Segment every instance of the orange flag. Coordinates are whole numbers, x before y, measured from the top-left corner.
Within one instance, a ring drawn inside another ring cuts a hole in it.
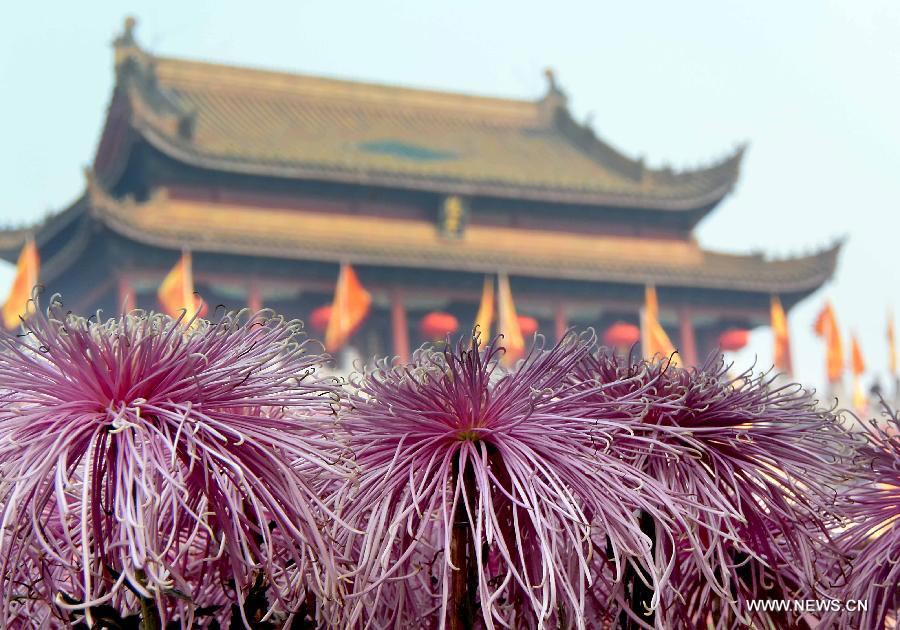
[[[508,366],[513,364],[524,354],[525,346],[513,300],[508,277],[505,273],[499,273],[498,278],[498,333],[503,335],[503,344],[505,351],[501,362]]]
[[[826,301],[825,305],[817,317],[814,327],[814,332],[826,341],[826,364],[828,380],[832,383],[838,382],[842,378],[844,367],[844,357],[841,337],[833,307],[830,302]]]
[[[859,376],[865,372],[865,364],[857,336],[854,334],[851,338],[851,368],[854,375]]]
[[[368,315],[371,305],[371,295],[360,283],[351,265],[342,263],[340,270],[325,337],[325,347],[328,352],[336,352],[342,348]]]
[[[17,262],[16,275],[8,297],[2,308],[2,315],[5,328],[9,330],[15,329],[20,323],[20,317],[26,315],[28,301],[32,296],[32,292],[38,282],[40,262],[39,254],[33,239],[29,238],[24,245]]]
[[[786,315],[778,296],[773,295],[771,298],[771,324],[774,340],[774,363],[776,370],[788,374],[792,374],[792,365],[788,324]]]
[[[895,337],[893,318],[893,312],[889,311],[888,315],[887,338],[888,342],[889,364],[889,371],[891,376],[896,375],[897,361]]]
[[[678,357],[674,346],[659,321],[658,302],[655,287],[648,284],[645,289],[645,304],[641,318],[642,344],[645,358],[651,359],[658,356],[665,358],[671,357],[672,365],[678,365]]]
[[[492,277],[486,276],[484,280],[483,290],[481,300],[475,321],[475,326],[480,334],[480,338],[482,345],[490,339],[491,327],[494,317],[494,283]]]
[[[185,311],[185,320],[189,321],[197,314],[202,317],[206,312],[206,305],[199,296],[195,294],[193,281],[192,266],[192,257],[190,251],[184,250],[181,257],[164,279],[158,290],[158,299],[164,312],[174,318],[178,318]]]
[[[861,376],[865,371],[865,364],[857,336],[855,334],[851,336],[851,367],[854,383],[853,402],[854,408],[862,414],[865,410],[867,401],[864,389],[863,389]]]

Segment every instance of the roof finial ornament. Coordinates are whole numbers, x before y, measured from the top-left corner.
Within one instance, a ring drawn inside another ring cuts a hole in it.
[[[151,56],[144,52],[139,45],[135,35],[136,28],[138,23],[136,18],[129,15],[124,19],[122,32],[113,40],[114,58],[114,63],[117,73],[126,67],[137,65],[144,66],[152,62]]]
[[[115,47],[123,47],[136,46],[136,41],[134,36],[134,32],[137,25],[137,21],[135,17],[129,15],[124,20],[122,33],[113,41]]]
[[[91,201],[95,200],[100,190],[96,178],[96,174],[91,166],[84,166],[83,171],[85,182],[85,188],[88,196]]]
[[[548,93],[559,93],[560,91],[557,84],[554,70],[550,66],[544,69],[544,74],[547,80],[548,88]]]
[[[543,71],[547,81],[547,91],[539,102],[539,106],[541,113],[541,117],[544,124],[551,124],[555,119],[559,110],[565,110],[567,103],[567,99],[565,94],[558,86],[555,73],[552,68],[548,67]]]

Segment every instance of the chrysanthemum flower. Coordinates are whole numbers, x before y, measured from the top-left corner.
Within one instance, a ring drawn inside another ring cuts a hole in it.
[[[409,365],[391,367],[386,363],[359,378],[352,408],[341,419],[360,470],[359,484],[345,517],[365,531],[347,541],[348,551],[358,562],[358,570],[350,576],[357,605],[349,607],[340,627],[435,627],[594,628],[595,617],[587,611],[596,605],[603,611],[610,603],[598,597],[591,579],[608,565],[617,577],[634,564],[658,587],[664,571],[654,571],[650,539],[641,530],[636,515],[641,509],[657,515],[661,529],[670,525],[656,507],[667,500],[657,483],[618,458],[606,455],[606,427],[628,423],[615,400],[595,408],[596,418],[585,420],[579,396],[567,382],[571,370],[592,347],[593,339],[570,336],[548,352],[538,348],[509,372],[498,367],[499,339],[479,347],[477,341],[464,340],[441,351],[420,350]]]
[[[839,627],[880,628],[897,626],[900,607],[900,420],[895,412],[889,411],[883,424],[873,421],[864,425],[865,444],[860,446],[856,458],[858,481],[847,493],[847,504],[848,527],[839,534],[839,541],[850,559],[850,568],[839,597],[845,602],[853,602],[853,606],[828,617],[824,622]],[[867,610],[856,610],[856,601],[866,601]]]
[[[667,628],[701,628],[710,618],[718,629],[751,622],[747,601],[754,598],[786,598],[814,592],[821,555],[837,553],[829,540],[829,530],[840,516],[834,505],[837,486],[848,478],[842,457],[851,450],[852,440],[832,414],[819,408],[810,394],[797,386],[780,386],[764,375],[754,376],[749,372],[730,378],[720,357],[699,369],[676,368],[664,360],[634,362],[604,351],[584,358],[572,378],[575,383],[598,381],[611,384],[604,389],[593,388],[585,402],[595,401],[602,405],[628,398],[636,387],[643,391],[632,412],[642,422],[629,428],[630,434],[616,436],[614,447],[618,455],[663,484],[672,496],[683,498],[676,521],[690,524],[671,541],[659,540],[658,563],[676,563],[655,621]]]
[[[110,607],[120,614],[159,614],[161,623],[177,618],[187,625],[216,609],[227,619],[232,603],[242,604],[255,583],[264,582],[271,607],[291,612],[308,588],[326,598],[333,595],[336,572],[330,541],[320,533],[330,511],[327,482],[346,474],[336,463],[333,440],[316,437],[315,426],[330,419],[336,388],[314,376],[320,357],[308,351],[299,325],[267,313],[228,312],[213,322],[198,319],[188,328],[164,315],[137,311],[105,322],[68,315],[56,298],[46,313],[37,313],[23,325],[23,334],[0,339],[0,623],[4,627],[39,599],[63,622]]]

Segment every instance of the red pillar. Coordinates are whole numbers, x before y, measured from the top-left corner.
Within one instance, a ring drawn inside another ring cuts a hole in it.
[[[403,299],[403,294],[400,289],[396,288],[391,291],[391,315],[393,342],[394,342],[393,352],[400,362],[407,363],[410,357],[408,329],[406,311]]]
[[[568,327],[568,323],[566,315],[565,308],[561,303],[557,303],[554,315],[554,327],[557,341],[561,340],[565,334]]]
[[[136,297],[129,276],[125,274],[118,274],[118,302],[117,307],[122,309],[122,313],[128,313],[136,308]]]
[[[695,333],[691,313],[689,307],[681,307],[679,311],[680,344],[679,353],[686,364],[692,366],[697,365],[698,360]]]
[[[255,283],[250,285],[249,286],[247,292],[247,306],[251,313],[258,313],[263,307],[260,288]]]

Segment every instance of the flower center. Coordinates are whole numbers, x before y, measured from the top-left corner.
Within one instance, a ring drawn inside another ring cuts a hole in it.
[[[478,442],[480,438],[479,432],[475,430],[470,429],[459,432],[458,437],[459,441],[463,441]]]

